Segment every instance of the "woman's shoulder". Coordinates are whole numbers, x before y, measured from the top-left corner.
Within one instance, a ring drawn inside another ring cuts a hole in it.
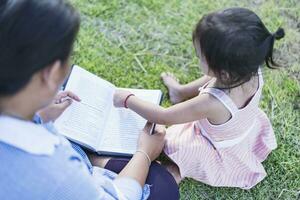
[[[73,195],[79,193],[75,195],[83,195],[76,191],[75,188],[79,189],[86,188],[83,190],[87,191],[86,195],[91,195],[97,192],[92,183],[91,176],[86,166],[78,159],[66,156],[63,149],[59,149],[59,146],[53,155],[36,155],[28,153],[6,143],[0,142],[0,150],[1,154],[0,159],[0,177],[1,175],[0,183],[1,191],[7,191],[4,193],[0,192],[0,199],[15,199],[9,197],[10,193],[21,198],[18,199],[48,199],[49,193],[57,191],[58,189],[65,193],[65,195]],[[56,193],[51,195],[57,195]],[[61,196],[61,198],[66,199]]]
[[[65,174],[64,170],[72,171],[73,170],[75,171],[83,167],[87,168],[85,162],[84,164],[82,157],[78,153],[74,151],[70,145],[67,146],[63,144],[56,145],[54,152],[51,154],[37,154],[31,153],[19,148],[9,144],[0,141],[0,150],[1,154],[0,159],[1,165],[0,167],[1,171],[14,167],[15,168],[14,172],[21,171],[26,171],[32,173],[34,172],[39,173],[43,173],[44,176],[56,176],[56,174],[64,173]],[[75,161],[82,164],[84,166],[74,165]]]

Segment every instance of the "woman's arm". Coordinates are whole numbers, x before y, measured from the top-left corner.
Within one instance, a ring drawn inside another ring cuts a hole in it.
[[[127,98],[130,93],[125,91],[116,91],[114,98],[114,102],[115,106],[120,107],[127,105],[130,109],[134,111],[149,121],[153,123],[168,125],[173,124],[177,124],[184,123],[196,120],[207,117],[211,101],[210,96],[206,94],[200,95],[193,98],[184,102],[177,104],[168,108],[164,108],[158,105],[156,105],[140,99],[134,96]]]
[[[123,177],[129,177],[134,179],[142,186],[144,186],[149,170],[149,162],[145,156],[140,153],[135,153],[132,158],[129,162],[120,173],[119,172],[118,178]]]
[[[138,150],[123,170],[120,172],[118,177],[129,177],[135,179],[142,187],[145,183],[145,181],[147,177],[149,169],[151,163],[148,159],[152,161],[158,157],[161,152],[164,145],[165,128],[162,126],[157,126],[155,130],[155,134],[151,135],[149,134],[150,130],[150,126],[149,124],[141,134],[140,134],[138,142]]]

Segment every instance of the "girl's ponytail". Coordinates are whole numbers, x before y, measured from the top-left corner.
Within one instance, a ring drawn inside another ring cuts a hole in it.
[[[279,66],[278,64],[274,62],[273,57],[274,44],[275,40],[279,40],[283,38],[285,36],[285,32],[283,28],[279,27],[276,32],[270,35],[268,39],[267,37],[267,41],[269,38],[270,42],[269,49],[266,56],[265,61],[267,67],[272,69]]]
[[[285,36],[285,32],[283,28],[279,27],[281,28],[276,29],[278,30],[273,34],[273,36],[276,40],[280,40],[281,39]]]

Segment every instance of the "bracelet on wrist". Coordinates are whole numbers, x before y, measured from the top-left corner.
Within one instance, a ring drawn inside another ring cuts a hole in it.
[[[131,96],[136,96],[134,94],[130,94],[125,98],[124,103],[124,107],[127,108],[128,108],[127,102],[128,100]]]
[[[149,166],[150,166],[152,161],[151,160],[149,156],[145,151],[141,150],[137,150],[136,153],[141,153],[145,156],[148,161]]]

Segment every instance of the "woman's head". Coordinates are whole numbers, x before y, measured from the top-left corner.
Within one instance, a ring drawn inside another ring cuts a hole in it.
[[[80,21],[78,13],[67,3],[63,0],[1,0],[0,5],[0,97],[4,97],[11,96],[19,92],[31,83],[34,77],[38,80],[39,85],[46,87],[45,95],[47,91],[47,86],[49,86],[48,97],[54,94],[68,72],[68,59],[72,50],[73,43],[79,28]]]
[[[222,83],[228,87],[239,85],[250,80],[252,76],[256,75],[259,66],[265,62],[268,67],[271,68],[276,65],[273,60],[273,52],[274,40],[280,39],[284,37],[284,31],[280,27],[274,34],[270,33],[257,15],[253,12],[244,8],[232,8],[212,13],[211,13],[203,17],[198,23],[193,34],[193,40],[198,55],[201,59],[205,69],[206,68],[214,74]]]

